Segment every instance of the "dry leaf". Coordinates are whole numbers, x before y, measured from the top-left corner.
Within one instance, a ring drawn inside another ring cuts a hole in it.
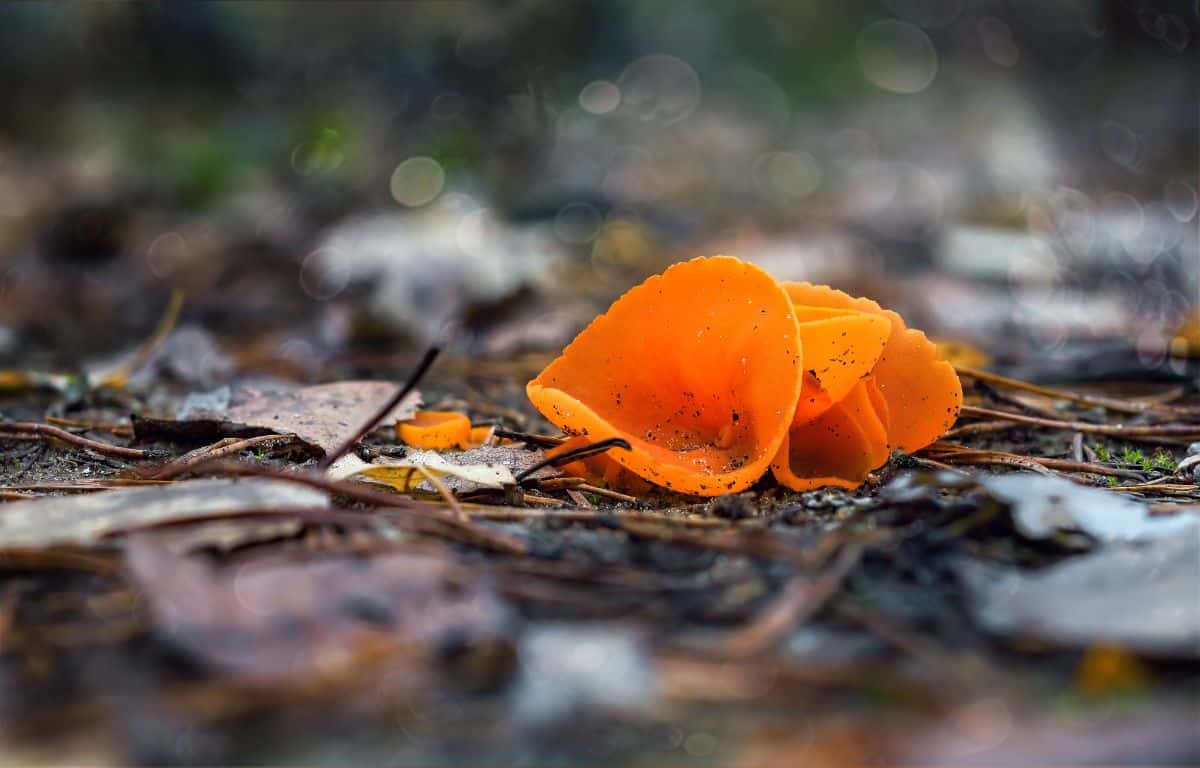
[[[193,411],[186,420],[164,420],[133,417],[136,440],[163,439],[201,444],[227,437],[245,437],[268,433],[295,434],[316,451],[327,453],[337,448],[395,394],[399,385],[391,382],[363,380],[338,382],[282,392],[264,393],[227,409],[216,411]],[[420,392],[413,391],[380,422],[385,425],[413,416],[421,402]]]
[[[121,531],[210,515],[222,515],[240,510],[269,508],[323,508],[329,505],[325,492],[282,481],[262,478],[237,479],[203,479],[178,482],[169,485],[136,487],[74,496],[55,496],[0,505],[0,547],[37,547],[68,544],[79,545],[94,544],[104,536]]]
[[[516,482],[511,470],[501,464],[468,464],[460,465],[452,463],[435,451],[411,451],[404,460],[370,464],[351,453],[340,459],[329,468],[327,474],[331,479],[338,480],[359,476],[387,485],[401,492],[410,492],[428,480],[424,472],[439,478],[447,476],[487,488],[500,489]]]

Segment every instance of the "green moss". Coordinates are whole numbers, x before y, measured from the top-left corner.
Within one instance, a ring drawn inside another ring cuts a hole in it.
[[[1178,464],[1172,455],[1163,449],[1158,449],[1153,457],[1150,461],[1152,468],[1160,470],[1170,473],[1174,473],[1178,469]]]

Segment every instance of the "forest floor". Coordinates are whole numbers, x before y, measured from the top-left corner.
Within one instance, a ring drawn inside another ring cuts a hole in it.
[[[442,491],[425,483],[405,493],[325,474],[321,457],[358,432],[417,364],[412,355],[340,360],[328,371],[289,378],[281,367],[219,358],[221,386],[199,390],[196,348],[216,344],[192,326],[169,334],[165,331],[101,375],[57,377],[14,368],[0,400],[0,713],[9,763],[376,763],[438,765],[711,765],[862,764],[1194,763],[1199,758],[1200,488],[1197,484],[1200,399],[1177,381],[1096,381],[1053,391],[961,367],[968,406],[954,431],[916,456],[896,455],[858,491],[789,492],[765,480],[749,492],[708,500],[657,492],[637,499],[583,485],[549,466],[493,491],[450,475]],[[418,387],[425,407],[463,410],[476,423],[498,427],[488,445],[446,457],[455,465],[503,465],[516,476],[540,460],[556,434],[524,400],[523,386],[545,360],[535,354],[496,363],[450,353]],[[356,451],[364,461],[405,455],[388,421],[373,427]],[[346,384],[304,389],[303,378]]]

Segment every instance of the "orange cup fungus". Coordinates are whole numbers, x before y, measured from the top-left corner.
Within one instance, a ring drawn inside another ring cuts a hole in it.
[[[526,389],[540,413],[575,438],[569,445],[621,436],[633,447],[569,464],[566,471],[628,489],[636,478],[683,493],[712,496],[746,489],[770,469],[779,483],[800,491],[827,485],[856,487],[896,449],[912,452],[933,442],[954,423],[962,400],[961,386],[952,366],[938,360],[934,345],[921,332],[907,328],[899,315],[871,301],[809,283],[779,283],[757,267],[734,258],[719,256],[680,263],[627,292],[589,326]]]
[[[465,414],[451,411],[417,411],[411,419],[399,421],[396,425],[396,433],[399,439],[407,445],[415,448],[437,450],[455,449],[466,450],[482,445],[491,436],[492,427],[473,427]]]

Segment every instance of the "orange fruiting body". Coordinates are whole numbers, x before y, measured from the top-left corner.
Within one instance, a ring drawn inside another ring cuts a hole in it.
[[[683,493],[710,496],[746,489],[770,468],[779,483],[803,491],[827,485],[855,488],[896,449],[912,452],[932,443],[955,422],[963,398],[954,368],[938,359],[936,348],[921,332],[907,328],[899,315],[871,301],[808,283],[777,283],[761,269],[727,256],[686,261],[630,290],[580,334],[526,389],[532,403],[551,421],[574,437],[555,452],[614,437],[625,438],[633,448],[570,463],[563,469],[596,482],[632,489],[639,479]]]
[[[651,483],[685,493],[710,496],[746,489],[763,475],[781,445],[794,413],[801,386],[801,348],[791,301],[778,283],[760,268],[730,257],[711,257],[681,263],[631,289],[576,337],[560,356],[527,385],[527,393],[537,410],[566,432],[596,441],[620,436],[629,442],[632,450],[609,452],[612,460]]]
[[[430,450],[467,449],[479,446],[489,438],[492,430],[490,427],[472,427],[468,417],[461,413],[450,411],[417,411],[411,419],[401,421],[396,424],[396,434],[401,441],[412,447]]]
[[[911,453],[934,442],[955,423],[962,403],[962,386],[952,366],[938,359],[936,347],[920,330],[908,329],[898,312],[884,309],[870,299],[856,298],[827,286],[804,283],[783,283],[783,287],[797,305],[854,311],[886,318],[890,323],[890,331],[878,362],[870,371],[889,410],[888,449]],[[806,369],[812,366],[806,361]]]

